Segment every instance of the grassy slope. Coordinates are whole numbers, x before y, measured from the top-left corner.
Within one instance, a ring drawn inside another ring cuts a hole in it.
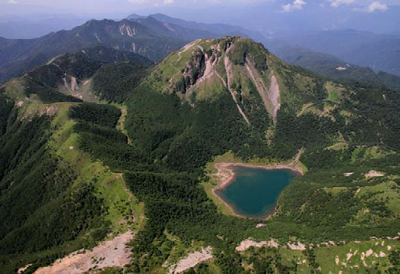
[[[95,195],[104,201],[104,205],[108,208],[108,212],[102,219],[111,222],[108,238],[124,232],[130,229],[139,229],[143,224],[143,209],[144,205],[137,200],[127,188],[122,174],[116,174],[111,172],[109,168],[99,161],[93,160],[91,156],[80,149],[79,134],[74,131],[74,125],[77,123],[69,117],[69,111],[70,107],[78,105],[78,103],[63,103],[43,104],[38,100],[32,99],[33,95],[29,101],[21,91],[25,88],[21,79],[15,79],[6,86],[6,93],[10,96],[17,102],[24,102],[19,109],[19,117],[27,120],[47,112],[48,109],[55,109],[49,115],[53,115],[50,127],[51,135],[47,144],[50,154],[61,159],[60,165],[66,166],[73,173],[77,175],[70,188],[79,188],[80,185],[90,182],[95,182]],[[46,257],[57,256],[71,252],[84,246],[91,246],[96,243],[88,241],[88,234],[90,230],[80,236],[75,240],[53,248],[46,250],[29,254],[11,255],[12,263],[8,264],[6,269],[10,269],[23,266]],[[124,127],[122,118],[118,128],[122,131]]]
[[[286,248],[275,249],[271,248],[251,248],[241,254],[248,267],[253,263],[253,267],[249,267],[249,271],[254,270],[254,261],[264,261],[266,262],[272,258],[288,268],[292,268],[290,273],[310,273],[314,271],[318,273],[330,273],[328,272],[338,273],[341,271],[344,273],[369,273],[367,272],[377,273],[386,271],[391,265],[388,255],[390,251],[400,248],[398,241],[394,240],[371,240],[363,242],[355,242],[341,243],[337,245],[323,245],[313,248],[313,253],[315,257],[313,258],[303,251],[293,250]]]
[[[75,122],[68,117],[69,106],[63,103],[59,112],[53,123],[53,127],[60,128],[53,133],[53,138],[49,145],[50,145],[56,155],[62,156],[64,160],[71,164],[75,172],[80,175],[77,181],[81,180],[83,181],[87,180],[90,181],[95,177],[98,181],[98,195],[105,199],[106,203],[109,208],[109,215],[105,217],[113,223],[113,231],[118,233],[126,231],[134,219],[134,213],[132,209],[137,206],[137,202],[130,192],[126,188],[123,178],[120,174],[114,174],[105,165],[98,161],[93,161],[90,156],[79,149],[79,136],[74,131],[73,127]]]

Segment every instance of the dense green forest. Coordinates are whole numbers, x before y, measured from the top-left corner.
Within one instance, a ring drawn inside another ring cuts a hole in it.
[[[89,135],[81,140],[82,147],[94,156],[106,163],[116,172],[124,172],[126,181],[133,193],[146,205],[145,214],[148,219],[144,230],[140,231],[133,243],[134,259],[130,268],[133,272],[148,272],[162,265],[169,256],[173,244],[166,233],[178,236],[187,246],[195,239],[215,248],[216,261],[223,273],[240,273],[244,271],[240,266],[241,257],[233,249],[240,241],[251,236],[262,239],[273,237],[282,241],[295,237],[306,243],[316,243],[324,241],[349,241],[396,235],[400,222],[383,201],[376,200],[369,196],[355,197],[356,188],[363,185],[362,173],[378,167],[387,166],[383,170],[397,175],[398,155],[394,154],[385,158],[377,165],[378,159],[361,159],[371,146],[381,144],[383,150],[398,150],[396,140],[390,137],[397,133],[397,119],[388,114],[397,111],[397,94],[387,89],[364,85],[346,86],[346,90],[358,90],[343,100],[343,109],[354,113],[354,119],[350,124],[338,109],[331,112],[332,117],[322,117],[311,112],[301,115],[295,114],[289,105],[282,105],[275,125],[265,114],[265,109],[245,102],[241,104],[250,117],[266,117],[253,125],[248,126],[239,113],[228,92],[210,100],[196,101],[195,107],[181,100],[177,94],[163,94],[145,81],[132,92],[128,102],[129,110],[126,124],[131,144],[122,134],[98,121],[91,120],[91,113],[84,104],[79,107],[86,122],[76,126],[76,131]],[[304,176],[297,178],[283,193],[280,199],[277,215],[268,224],[268,230],[256,231],[256,220],[242,219],[219,214],[200,186],[201,181],[208,180],[203,168],[213,157],[231,151],[243,159],[264,158],[289,160],[301,149],[305,151],[301,159],[311,171]],[[305,95],[323,110],[327,93],[322,81],[317,78],[315,88]],[[331,150],[323,149],[335,144],[338,131],[351,146],[348,150]],[[355,218],[358,212],[368,207],[374,219],[379,218],[380,222],[372,221],[357,222]],[[281,271],[288,271],[287,266],[279,263],[279,254],[269,262],[260,266],[268,269],[268,264]],[[349,170],[353,167],[358,181],[351,177],[337,180],[338,175]],[[349,189],[335,194],[323,190],[330,187],[345,187]],[[271,146],[265,132],[270,127],[274,130]],[[384,132],[387,139],[378,138],[371,131],[371,127],[376,132]],[[372,183],[363,182],[369,186],[381,184],[385,179],[377,179]],[[115,136],[113,146],[109,147],[108,136]],[[365,151],[358,152],[360,146],[366,146]],[[386,94],[386,99],[379,97],[375,94]],[[355,150],[359,157],[354,161]],[[308,258],[313,258],[313,254],[306,254]],[[301,208],[306,201],[307,208]],[[315,270],[319,266],[314,262]],[[223,234],[223,238],[215,237]]]
[[[134,88],[147,73],[147,68],[153,63],[149,60],[134,53],[124,53],[107,47],[97,46],[73,53],[67,53],[56,58],[48,63],[33,70],[24,75],[25,83],[25,87],[24,91],[26,96],[37,95],[41,101],[45,103],[64,102],[82,102],[82,93],[91,78],[93,81],[93,85],[89,92],[95,97],[97,101],[116,102],[121,103],[126,100],[128,90]],[[122,59],[124,62],[116,62]]]
[[[172,62],[183,65],[183,69],[175,68],[179,76],[186,71],[191,81],[176,90],[182,77],[172,77],[166,81],[160,69],[129,63],[103,65],[94,73],[94,88],[105,102],[126,102],[128,109],[127,117],[117,106],[71,101],[66,107],[72,135],[76,136],[80,153],[90,156],[92,161],[101,163],[114,174],[123,174],[124,182],[139,201],[144,203],[145,220],[132,243],[132,261],[126,270],[135,273],[148,273],[161,268],[177,247],[175,236],[184,247],[189,248],[196,242],[213,248],[215,263],[222,273],[245,273],[242,262],[252,266],[257,273],[292,273],[297,271],[297,262],[285,263],[281,251],[268,248],[254,249],[246,257],[234,250],[242,240],[250,238],[259,241],[273,238],[280,243],[300,241],[309,247],[322,242],[367,241],[372,237],[383,238],[397,235],[400,221],[395,210],[396,197],[385,195],[397,190],[400,183],[400,143],[399,94],[384,87],[357,83],[341,84],[330,82],[298,67],[293,67],[279,61],[259,45],[246,40],[229,53],[236,74],[240,73],[241,81],[234,83],[237,97],[233,98],[230,86],[225,85],[213,96],[198,97],[196,93],[209,92],[206,87],[190,89],[205,74],[206,55],[196,47],[196,52],[181,63],[176,55],[171,55]],[[40,115],[24,118],[11,99],[0,92],[0,104],[5,105],[0,111],[0,219],[5,220],[0,227],[0,262],[11,272],[26,262],[34,262],[29,272],[64,255],[62,247],[66,245],[75,249],[92,246],[107,235],[111,224],[103,218],[109,210],[96,188],[97,179],[83,180],[63,154],[57,154],[50,145],[65,133],[52,134],[64,124],[54,125],[56,118],[50,115]],[[289,162],[297,155],[307,169],[304,175],[297,177],[281,194],[277,207],[277,214],[267,221],[242,218],[221,214],[204,189],[204,185],[210,181],[205,166],[229,151],[243,161],[256,159]],[[260,93],[245,73],[249,57],[252,61],[262,82],[269,84],[270,69],[274,71],[281,88],[281,105],[276,117],[269,116]],[[35,87],[32,91],[45,103],[66,101],[55,93],[45,93]],[[317,249],[310,248],[301,253],[308,260],[310,269],[319,270]],[[387,254],[395,272],[398,263],[398,252],[394,251]],[[210,273],[209,264],[201,264],[189,273]],[[378,170],[388,176],[367,179],[365,175],[372,170]],[[224,50],[239,37],[217,42]],[[43,256],[22,260],[18,255],[29,255],[49,251]],[[41,82],[49,83],[53,76],[42,75]],[[222,76],[229,80],[228,72],[217,68]],[[267,225],[263,230],[255,226],[261,222]],[[253,91],[244,91],[249,86]]]
[[[107,208],[101,198],[97,197],[95,186],[97,181],[82,181],[76,184],[78,176],[70,165],[60,156],[56,156],[49,147],[48,143],[51,137],[51,127],[52,117],[46,116],[39,116],[23,119],[18,115],[19,110],[15,108],[12,100],[1,94],[0,100],[4,107],[1,114],[0,157],[0,217],[2,221],[0,225],[0,265],[7,265],[0,272],[9,273],[17,270],[11,269],[20,263],[13,259],[16,255],[11,254],[39,254],[44,251],[45,256],[37,256],[36,267],[48,264],[58,257],[64,254],[59,247],[65,244],[75,248],[92,246],[95,242],[104,238],[107,233],[109,224],[104,220],[104,216],[107,212]],[[115,117],[119,117],[118,111],[111,123],[116,124]],[[71,243],[81,236],[79,243]],[[92,230],[94,234],[86,234]]]
[[[134,243],[135,258],[130,269],[139,272],[149,272],[153,267],[160,266],[167,258],[169,251],[158,247],[173,245],[166,236],[165,231],[177,236],[188,244],[195,239],[217,248],[217,263],[225,273],[244,271],[238,265],[240,258],[232,248],[247,236],[260,234],[254,231],[256,221],[241,219],[220,215],[199,186],[199,178],[205,178],[202,167],[215,156],[231,150],[244,157],[272,156],[276,153],[284,153],[290,157],[295,150],[308,144],[307,140],[315,140],[312,146],[306,146],[308,151],[318,151],[316,147],[329,145],[329,136],[337,126],[326,120],[321,120],[311,115],[297,118],[281,112],[282,117],[278,117],[277,133],[276,137],[289,136],[270,149],[250,150],[245,142],[260,136],[259,147],[265,147],[265,142],[256,130],[247,127],[239,115],[230,115],[232,122],[227,121],[224,110],[233,114],[234,104],[223,96],[218,100],[192,108],[186,104],[180,104],[176,95],[165,95],[150,91],[147,86],[143,90],[137,89],[131,97],[128,125],[132,144],[128,145],[123,134],[106,126],[103,121],[92,121],[93,113],[84,105],[80,106],[79,111],[86,122],[77,126],[76,130],[90,135],[82,139],[82,145],[96,157],[109,164],[113,170],[125,172],[125,178],[133,193],[146,204],[145,214],[148,218],[145,230],[141,231]],[[269,230],[262,233],[263,238],[270,236],[286,241],[294,235],[307,242],[317,242],[329,240],[338,240],[367,239],[372,236],[396,235],[399,222],[381,202],[354,198],[354,190],[333,195],[319,189],[323,187],[347,185],[342,179],[340,185],[331,174],[337,174],[338,170],[343,169],[343,162],[335,162],[337,169],[327,170],[325,165],[320,172],[310,173],[294,182],[282,195],[280,211],[285,214],[278,215],[269,225]],[[361,233],[358,226],[352,227],[347,226],[358,210],[366,205],[377,215],[385,219],[385,223],[364,223]],[[307,210],[299,214],[299,209],[305,200],[310,202]],[[298,140],[289,151],[280,145],[291,143],[292,140]],[[107,140],[111,133],[117,141],[111,148]],[[306,136],[299,126],[316,129]],[[304,156],[305,163],[315,153],[311,152]],[[143,254],[150,254],[151,261],[141,259]],[[215,235],[224,235],[225,240],[218,239]],[[368,165],[375,166],[375,161],[371,161]],[[253,149],[258,143],[251,142]],[[325,177],[324,182],[319,182],[321,177]],[[273,265],[279,268],[278,260]],[[347,181],[352,185],[352,178]],[[287,266],[281,265],[283,271]],[[208,115],[213,115],[212,120]]]
[[[100,100],[106,100],[104,101],[123,103],[127,98],[127,91],[138,85],[140,81],[146,75],[147,71],[147,66],[142,63],[131,63],[122,63],[108,64],[104,65],[97,71],[93,77],[94,82],[93,89]]]

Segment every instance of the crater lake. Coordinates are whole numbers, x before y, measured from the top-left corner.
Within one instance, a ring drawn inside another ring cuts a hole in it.
[[[220,197],[223,201],[231,207],[235,214],[242,216],[251,218],[264,219],[273,214],[279,196],[285,187],[290,184],[293,178],[300,174],[290,169],[278,169],[274,170],[270,169],[256,168],[240,166],[233,166],[229,167],[235,175],[230,182],[223,187],[215,190],[215,194]]]

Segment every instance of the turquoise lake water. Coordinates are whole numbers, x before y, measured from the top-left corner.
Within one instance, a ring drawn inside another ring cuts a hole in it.
[[[278,198],[282,191],[291,181],[297,174],[290,170],[269,170],[256,168],[240,167],[232,167],[232,169],[236,175],[232,183],[226,186],[225,188],[215,190],[216,194],[232,207],[235,213],[244,216],[252,218],[265,218],[274,213],[276,203]]]

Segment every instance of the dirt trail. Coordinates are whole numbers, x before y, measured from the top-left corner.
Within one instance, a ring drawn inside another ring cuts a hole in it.
[[[177,63],[181,60],[182,56],[181,57],[182,53],[184,53],[185,52],[195,45],[199,40],[196,40],[184,46],[182,50],[178,52],[178,55],[179,57],[176,63]]]
[[[303,115],[304,111],[305,111],[310,107],[314,104],[313,103],[310,103],[303,105],[301,112],[296,116],[299,117],[302,115]]]
[[[54,273],[61,274],[77,274],[86,272],[93,268],[100,269],[108,267],[122,267],[130,263],[131,249],[125,246],[133,239],[134,235],[132,232],[127,232],[111,240],[105,242],[94,248],[93,251],[88,251],[82,255],[75,252],[64,258],[56,261],[52,266],[40,268],[34,274],[50,274]]]

